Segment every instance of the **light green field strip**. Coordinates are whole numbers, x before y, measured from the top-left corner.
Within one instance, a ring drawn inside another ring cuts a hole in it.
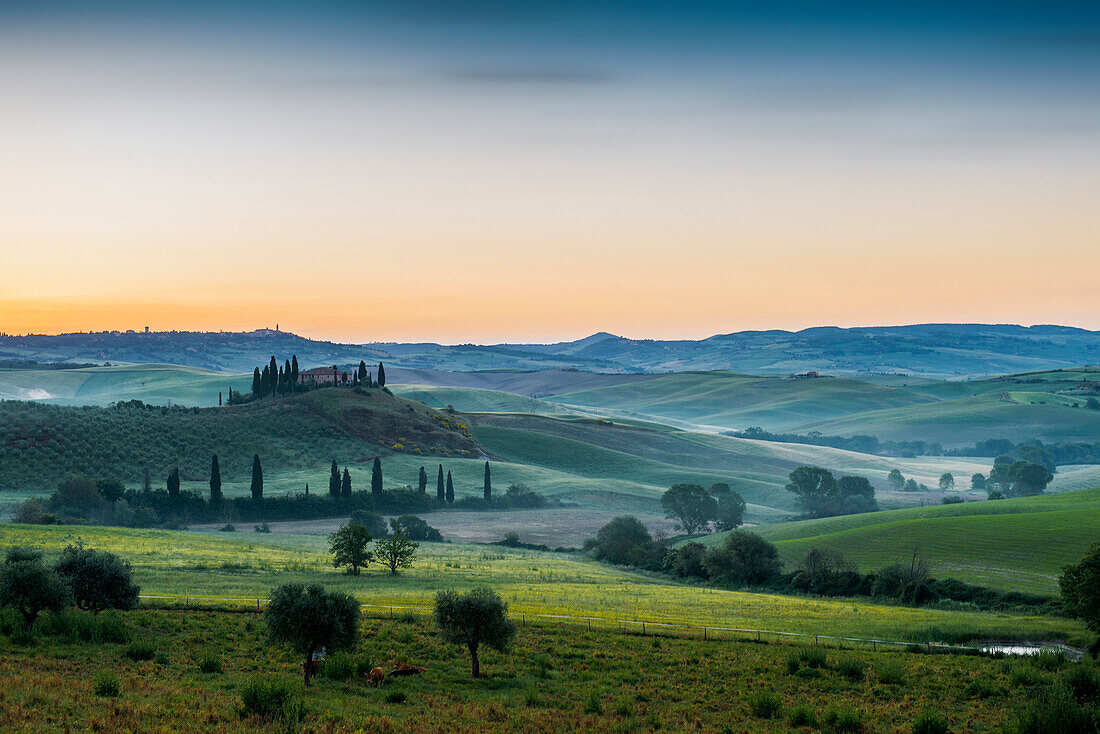
[[[430,604],[436,590],[488,585],[498,590],[516,612],[644,620],[907,640],[936,627],[945,636],[1062,638],[1079,643],[1087,637],[1081,624],[1063,619],[906,608],[842,600],[825,600],[739,592],[673,584],[567,555],[454,544],[422,544],[417,565],[395,578],[376,569],[355,578],[330,567],[323,536],[230,536],[226,534],[80,527],[0,525],[0,545],[20,544],[41,546],[52,554],[80,538],[88,546],[110,550],[130,560],[144,593],[223,596],[264,596],[275,585],[289,581],[316,581],[348,592],[367,603],[422,606]]]

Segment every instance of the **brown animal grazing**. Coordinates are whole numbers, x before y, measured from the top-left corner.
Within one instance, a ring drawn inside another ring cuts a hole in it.
[[[428,670],[424,667],[408,665],[396,662],[394,670],[389,675],[392,677],[397,677],[421,674]]]
[[[375,687],[380,687],[383,683],[385,676],[384,670],[380,667],[376,667],[371,670],[367,676],[369,684]]]

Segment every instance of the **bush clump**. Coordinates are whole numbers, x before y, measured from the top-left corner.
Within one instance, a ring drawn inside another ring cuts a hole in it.
[[[800,705],[790,710],[787,721],[791,726],[800,727],[808,726],[813,727],[817,725],[817,720],[814,710],[805,705]]]
[[[863,678],[866,665],[865,661],[854,658],[843,658],[838,661],[836,668],[838,672],[850,680],[857,681]]]
[[[884,662],[877,665],[875,669],[876,675],[879,682],[886,685],[893,685],[902,684],[904,677],[904,669],[901,665],[891,662]]]
[[[198,668],[201,673],[210,674],[221,673],[223,669],[221,658],[216,654],[211,652],[206,654],[198,663]]]
[[[244,714],[256,716],[269,721],[280,721],[288,726],[299,722],[304,712],[301,699],[292,683],[287,679],[253,676],[246,681],[241,690],[241,697]]]
[[[758,718],[769,719],[775,718],[779,713],[782,707],[781,701],[775,694],[765,691],[754,695],[749,701],[749,706],[753,714]]]
[[[925,710],[913,721],[912,730],[912,734],[948,734],[949,729],[946,720],[940,715],[934,711],[930,710]]]
[[[152,660],[156,654],[154,646],[150,640],[138,640],[127,646],[123,653],[128,658],[135,661],[143,661]]]
[[[831,708],[826,710],[822,718],[822,722],[829,731],[844,733],[856,733],[861,732],[863,728],[860,713],[854,709],[846,707],[838,709]]]
[[[334,680],[348,680],[355,676],[357,669],[357,665],[355,659],[349,654],[345,652],[337,652],[330,656],[325,662],[322,668],[322,674],[327,678]]]
[[[93,680],[93,690],[95,695],[101,697],[117,697],[120,692],[120,684],[116,675],[108,671],[98,672]]]

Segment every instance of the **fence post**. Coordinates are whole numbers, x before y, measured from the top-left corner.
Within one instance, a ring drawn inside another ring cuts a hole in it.
[[[707,629],[704,625],[703,629],[704,635],[704,639],[706,642],[707,638]]]
[[[642,629],[643,637],[646,633],[645,623],[643,622],[642,622]]]

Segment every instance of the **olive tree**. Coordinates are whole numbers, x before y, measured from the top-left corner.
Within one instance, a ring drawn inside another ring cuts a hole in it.
[[[96,612],[106,609],[119,609],[128,610],[134,608],[138,602],[140,588],[133,583],[130,564],[110,552],[90,549],[79,543],[65,548],[54,568],[71,591],[74,603],[79,608]]]
[[[264,616],[270,638],[276,642],[289,645],[294,652],[304,656],[303,668],[305,685],[310,686],[313,654],[323,649],[334,650],[353,647],[356,642],[360,612],[359,603],[349,595],[333,591],[327,591],[319,584],[305,585],[297,583],[288,583],[273,589]]]
[[[360,568],[367,566],[372,559],[372,554],[369,549],[369,545],[372,539],[371,534],[366,526],[355,522],[349,522],[330,535],[330,551],[333,556],[333,563],[334,567],[348,566],[348,572],[352,575],[359,575]]]
[[[452,591],[442,591],[437,594],[435,604],[435,620],[445,639],[452,643],[465,645],[470,653],[472,677],[478,678],[480,674],[478,647],[483,643],[496,650],[504,652],[516,631],[515,623],[507,619],[507,605],[492,589],[480,588],[463,594]]]
[[[7,552],[4,560],[0,567],[0,607],[11,606],[23,616],[25,629],[29,632],[38,614],[42,611],[61,611],[71,603],[71,595],[63,580],[55,571],[46,566],[42,559],[42,552],[34,548],[12,547]]]
[[[667,518],[678,520],[678,527],[689,535],[708,528],[710,520],[714,519],[717,513],[717,502],[700,484],[680,483],[674,485],[661,496],[661,504]]]
[[[376,555],[379,562],[389,569],[391,575],[397,575],[399,569],[411,567],[419,544],[410,540],[398,524],[390,536],[376,542]]]

